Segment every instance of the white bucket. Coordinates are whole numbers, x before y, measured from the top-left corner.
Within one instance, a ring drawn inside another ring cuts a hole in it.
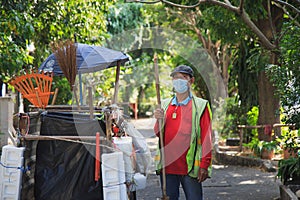
[[[133,183],[129,186],[130,190],[130,191],[134,191],[138,190],[145,189],[146,185],[146,181],[147,177],[139,173],[135,173],[133,179],[134,179]]]

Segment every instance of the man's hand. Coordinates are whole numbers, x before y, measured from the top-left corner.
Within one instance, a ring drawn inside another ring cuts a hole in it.
[[[164,117],[164,113],[163,109],[157,108],[154,112],[154,117],[157,119],[163,119]]]
[[[206,180],[208,177],[208,170],[203,168],[200,168],[198,173],[198,177],[197,178],[198,182],[202,182]]]

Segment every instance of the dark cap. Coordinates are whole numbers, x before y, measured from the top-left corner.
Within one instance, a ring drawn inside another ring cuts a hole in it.
[[[180,65],[178,66],[174,69],[170,75],[171,76],[175,75],[174,74],[179,72],[180,73],[184,73],[190,75],[190,77],[193,77],[194,75],[193,69],[190,67],[186,65]]]

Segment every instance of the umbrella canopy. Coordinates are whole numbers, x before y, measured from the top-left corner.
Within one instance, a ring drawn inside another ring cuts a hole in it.
[[[76,60],[77,68],[79,73],[87,73],[99,71],[110,67],[117,66],[117,62],[120,62],[120,65],[124,65],[127,60],[128,62],[129,58],[125,53],[118,51],[99,46],[76,43],[77,47],[76,54]],[[39,71],[52,72],[56,75],[64,75],[53,52],[39,67]]]

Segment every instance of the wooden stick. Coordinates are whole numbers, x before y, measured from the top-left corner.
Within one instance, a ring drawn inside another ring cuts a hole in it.
[[[54,105],[58,94],[58,90],[60,89],[56,88],[55,89],[54,96],[53,97],[51,105]]]
[[[79,103],[78,97],[77,96],[77,92],[76,94],[77,90],[77,89],[76,85],[73,85],[72,88],[73,88],[73,92],[77,106],[78,110],[81,110]]]
[[[62,139],[71,140],[90,140],[95,141],[96,137],[97,136],[52,136],[36,135],[27,135],[20,137],[26,140],[64,140]],[[101,140],[105,140],[106,138],[102,136],[100,138]]]
[[[92,87],[89,86],[88,89],[89,103],[90,118],[92,120],[94,118],[94,114],[93,109],[94,111],[93,106],[93,100],[92,91]]]
[[[162,119],[160,119],[158,120],[159,130],[159,138],[160,144],[161,150],[160,148],[161,153],[162,171],[162,191],[163,197],[160,199],[165,200],[169,199],[169,198],[166,193],[166,177],[165,166],[164,143],[164,139],[162,131]],[[159,73],[157,61],[157,56],[155,52],[154,57],[154,66],[155,74],[156,88],[157,98],[158,108],[161,108],[161,103],[160,90]]]
[[[96,134],[96,145],[95,149],[96,147],[95,154],[95,181],[98,181],[100,178],[100,134],[98,131]]]
[[[105,111],[104,114],[105,112],[106,127],[106,139],[109,141],[111,141],[112,137],[111,131],[112,123],[111,115],[109,111]]]
[[[112,104],[116,104],[117,102],[118,92],[119,88],[119,84],[120,68],[120,61],[117,62],[116,75],[115,84],[114,91],[114,95],[113,99]]]

